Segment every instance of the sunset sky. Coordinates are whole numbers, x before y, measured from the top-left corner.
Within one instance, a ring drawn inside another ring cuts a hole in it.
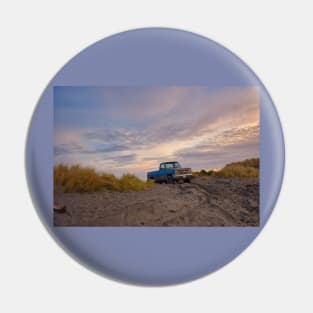
[[[193,87],[73,87],[61,86],[54,88],[54,145],[55,163],[78,164],[85,166],[91,166],[100,171],[110,172],[119,176],[124,173],[134,173],[142,178],[146,178],[146,172],[158,168],[159,162],[177,160],[185,167],[191,167],[195,170],[203,169],[222,168],[226,163],[259,156],[259,92],[257,87],[229,87],[225,88]]]

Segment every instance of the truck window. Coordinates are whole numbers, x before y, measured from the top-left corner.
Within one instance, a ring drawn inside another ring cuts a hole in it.
[[[164,169],[165,168],[165,164],[163,163],[160,164],[160,169]]]

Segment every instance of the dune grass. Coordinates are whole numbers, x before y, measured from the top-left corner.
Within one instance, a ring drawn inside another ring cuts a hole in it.
[[[193,172],[194,177],[195,176],[200,176],[204,177],[208,176],[219,177],[240,177],[244,178],[255,177],[259,177],[259,158],[255,158],[251,159],[247,159],[243,161],[235,162],[226,165],[220,170],[207,170],[201,169],[203,170]]]
[[[134,191],[144,190],[154,185],[153,181],[146,182],[131,174],[125,174],[120,178],[118,178],[112,174],[106,173],[99,173],[94,169],[90,167],[84,167],[77,165],[70,166],[63,164],[59,164],[54,167],[54,187],[56,188],[60,186],[64,188],[64,192],[94,192],[103,190],[120,191],[120,192],[133,190]]]
[[[259,177],[259,161],[258,157],[253,159],[248,159],[240,162],[236,162],[228,164],[223,168],[221,170],[214,173],[214,176],[219,177],[241,177],[245,178],[254,177]]]
[[[207,170],[207,171],[203,169],[199,170],[201,171],[194,171],[193,174],[195,176],[213,176],[215,172],[214,170]]]
[[[133,190],[137,191],[146,189],[153,186],[154,185],[154,181],[152,180],[148,180],[147,182],[140,179],[134,175],[132,174],[124,174],[119,180],[119,190],[122,191]]]

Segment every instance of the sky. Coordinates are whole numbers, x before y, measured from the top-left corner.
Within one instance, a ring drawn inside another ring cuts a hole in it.
[[[203,86],[137,87],[83,87],[59,86],[54,88],[54,163],[77,164],[94,167],[99,172],[109,172],[119,176],[125,173],[132,173],[142,178],[146,178],[146,172],[157,169],[161,161],[179,161],[183,167],[190,167],[194,170],[222,168],[225,164],[259,156],[259,91],[257,87],[236,87],[212,88]]]

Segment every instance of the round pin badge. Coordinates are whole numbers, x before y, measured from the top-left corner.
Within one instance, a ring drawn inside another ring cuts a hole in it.
[[[280,191],[284,170],[284,143],[281,125],[274,105],[263,84],[249,67],[233,53],[215,42],[193,33],[173,29],[147,28],[120,33],[95,43],[71,59],[54,77],[43,92],[32,117],[26,145],[26,169],[28,182],[33,201],[42,222],[53,237],[67,253],[91,270],[104,276],[129,283],[145,285],[169,285],[190,281],[216,271],[239,255],[258,235],[271,215]]]

